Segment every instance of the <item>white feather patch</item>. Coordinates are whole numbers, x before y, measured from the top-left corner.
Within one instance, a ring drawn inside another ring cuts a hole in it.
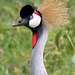
[[[33,14],[33,20],[32,18],[29,22],[29,26],[32,28],[36,28],[35,27],[39,26],[39,25],[41,21],[41,17],[38,15],[33,13],[32,16]]]

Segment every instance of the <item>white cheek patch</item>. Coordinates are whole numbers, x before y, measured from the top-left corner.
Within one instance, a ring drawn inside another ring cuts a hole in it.
[[[36,28],[35,27],[39,26],[39,25],[41,21],[41,17],[38,15],[33,13],[33,20],[32,18],[29,22],[29,26],[32,28]]]

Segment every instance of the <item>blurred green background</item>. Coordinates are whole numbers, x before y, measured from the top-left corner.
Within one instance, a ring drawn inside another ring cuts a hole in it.
[[[27,4],[31,4],[34,8],[36,8],[41,4],[43,0],[12,0],[0,0],[0,75],[30,75],[30,58],[32,50],[32,44],[31,46],[32,40],[32,33],[28,28],[24,27],[20,27],[14,28],[11,26],[13,22],[20,19],[19,14],[20,8]],[[44,61],[46,69],[47,69],[48,75],[75,75],[75,0],[63,0],[66,4],[67,2],[67,7],[70,8],[70,13],[69,11],[70,17],[70,19],[71,23],[67,26],[63,28],[65,29],[59,30],[58,30],[55,32],[53,32],[51,31],[48,36],[49,36],[48,41],[47,41],[44,53]]]

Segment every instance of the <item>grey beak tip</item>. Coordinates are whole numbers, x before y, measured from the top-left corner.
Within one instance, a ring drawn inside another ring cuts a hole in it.
[[[15,26],[14,23],[10,26],[14,27]]]
[[[14,25],[11,26],[14,27]]]
[[[13,22],[12,27],[23,26],[23,24],[21,22],[17,21],[18,22]]]

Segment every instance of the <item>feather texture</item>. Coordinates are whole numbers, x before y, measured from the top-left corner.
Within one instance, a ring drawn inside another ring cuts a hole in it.
[[[46,25],[51,27],[52,28],[56,28],[57,27],[58,28],[65,25],[65,24],[69,23],[68,16],[68,8],[66,8],[64,3],[62,1],[58,0],[44,0],[44,2],[40,5],[38,9],[41,13],[43,18],[43,20]]]

